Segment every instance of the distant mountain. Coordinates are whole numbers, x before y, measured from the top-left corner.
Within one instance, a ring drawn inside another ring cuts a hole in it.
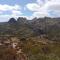
[[[9,18],[11,19],[7,22],[11,24],[15,24],[17,22],[15,18]]]
[[[47,39],[56,40],[58,39],[59,41],[60,37],[60,18],[51,18],[47,17],[43,18],[35,18],[31,20],[27,20],[27,19],[22,17],[18,17],[17,21],[15,18],[10,18],[10,20],[8,22],[0,23],[0,35],[13,35],[23,37],[29,37],[38,36],[45,35],[49,38]],[[53,37],[54,37],[54,38],[53,39]],[[57,37],[58,37],[58,38],[57,39]]]

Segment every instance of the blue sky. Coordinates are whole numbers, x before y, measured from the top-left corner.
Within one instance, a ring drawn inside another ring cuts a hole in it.
[[[0,22],[4,22],[9,20],[8,19],[12,17],[16,18],[21,17],[26,17],[27,19],[31,19],[35,17],[39,17],[37,18],[42,17],[47,17],[45,16],[50,17],[60,17],[60,0],[0,0]]]
[[[0,0],[0,4],[6,4],[13,5],[18,4],[24,6],[25,4],[35,2],[35,0]]]

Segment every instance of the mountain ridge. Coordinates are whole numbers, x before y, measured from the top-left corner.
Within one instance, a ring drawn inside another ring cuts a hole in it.
[[[58,36],[60,36],[58,33],[57,35],[57,32],[60,33],[59,29],[60,31],[60,18],[51,18],[47,17],[43,18],[35,18],[31,20],[27,20],[27,19],[22,17],[18,17],[17,21],[15,18],[10,18],[8,22],[6,22],[0,23],[0,35],[12,35],[17,36],[15,35],[22,37],[32,37],[36,36],[34,37],[43,35],[48,36],[49,40],[51,38],[53,39],[51,40],[56,40],[52,38],[54,37],[51,37],[52,35],[56,38]],[[53,31],[54,31],[54,32],[53,33]]]

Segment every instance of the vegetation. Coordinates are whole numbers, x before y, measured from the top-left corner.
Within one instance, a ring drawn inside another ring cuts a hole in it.
[[[12,18],[7,22],[0,23],[0,60],[60,60],[60,18],[47,18],[49,17],[41,18],[35,18],[32,20],[27,20],[26,18],[22,18],[20,16],[17,20],[13,18]]]

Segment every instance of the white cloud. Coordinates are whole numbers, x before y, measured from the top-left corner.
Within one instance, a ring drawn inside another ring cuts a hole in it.
[[[19,5],[11,5],[3,4],[5,5],[0,4],[0,23],[2,19],[2,21],[7,21],[9,18],[14,17],[16,18],[17,17],[21,15],[22,15],[21,9],[23,8]],[[8,12],[6,15],[5,12]],[[10,13],[10,14],[9,15],[9,13]]]
[[[40,18],[38,17],[44,17],[48,14],[47,13],[41,12],[34,12],[32,16]]]
[[[4,11],[13,10],[20,10],[22,8],[18,5],[15,5],[13,6],[5,4],[4,5],[0,4],[0,11]]]
[[[8,20],[8,18],[15,17],[15,18],[20,17],[26,17],[27,19],[31,19],[35,17],[46,17],[44,16],[51,17],[60,17],[60,0],[34,0],[37,2],[35,3],[30,3],[26,4],[26,6],[24,8],[25,12],[27,9],[33,12],[32,16],[23,16],[22,9],[23,8],[19,5],[11,5],[3,4],[5,5],[0,4],[0,22],[1,20],[6,21]],[[5,11],[6,13],[7,11],[11,12],[11,14],[7,14],[3,15]],[[7,20],[6,20],[6,19],[7,19]]]
[[[23,13],[21,11],[13,10],[12,13],[12,15],[19,16],[17,15],[22,15]]]
[[[12,15],[21,15],[22,14],[21,10],[21,6],[19,5],[12,5],[14,6],[5,4],[4,5],[0,4],[0,16],[2,13],[5,14],[3,13],[8,11],[11,12]],[[7,15],[8,15],[8,14],[7,13]]]
[[[26,6],[26,7],[28,10],[33,11],[33,12],[32,16],[43,17],[45,16],[50,17],[48,16],[53,17],[60,17],[60,0],[37,0],[36,3],[28,3]]]
[[[38,4],[34,3],[30,3],[25,6],[31,11],[35,11],[39,10],[40,6]]]

